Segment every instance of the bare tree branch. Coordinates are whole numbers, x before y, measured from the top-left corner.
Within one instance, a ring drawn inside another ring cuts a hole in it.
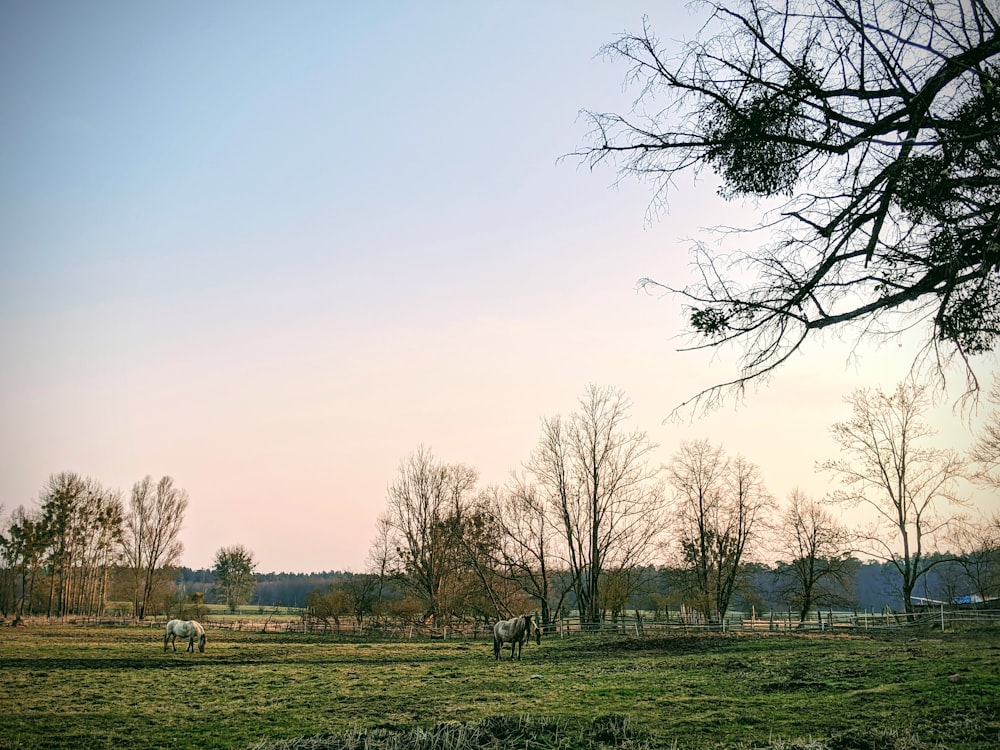
[[[968,367],[970,355],[994,350],[1000,334],[1000,25],[989,0],[859,0],[849,3],[838,0],[711,0],[705,3],[711,18],[698,38],[671,54],[664,50],[644,19],[641,34],[623,36],[604,47],[605,55],[628,66],[626,81],[640,90],[629,114],[584,112],[592,127],[588,145],[572,154],[591,167],[612,163],[620,175],[649,181],[653,187],[652,211],[661,210],[678,175],[707,168],[719,175],[724,198],[752,196],[783,200],[778,221],[767,225],[774,240],[740,256],[719,256],[700,244],[694,252],[701,279],[690,284],[643,279],[640,286],[656,285],[683,301],[696,349],[736,344],[742,350],[739,377],[706,389],[687,402],[694,409],[709,408],[780,366],[807,338],[824,329],[856,328],[860,338],[925,326],[927,339],[952,349]]]

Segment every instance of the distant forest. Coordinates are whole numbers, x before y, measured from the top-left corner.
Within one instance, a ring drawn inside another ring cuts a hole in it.
[[[266,608],[281,607],[306,607],[310,592],[335,590],[357,576],[370,575],[336,571],[313,573],[256,573],[256,589],[249,605]],[[852,588],[844,602],[832,609],[881,611],[888,607],[897,612],[903,610],[903,603],[899,596],[898,572],[890,563],[856,561]],[[786,611],[790,606],[781,593],[777,567],[750,565],[746,569],[742,585],[734,598],[733,610],[749,612],[753,606],[758,612]],[[673,608],[681,595],[671,583],[676,571],[662,567],[648,569],[643,577],[646,582],[641,593],[634,594],[628,608],[654,612],[662,609],[665,601]],[[928,600],[948,602],[971,593],[956,587],[961,579],[960,571],[955,563],[943,561],[928,573],[915,595]],[[202,593],[207,603],[215,603],[213,571],[206,569],[196,570],[184,567],[179,569],[174,581],[179,593],[186,595]],[[389,584],[384,593],[389,598],[403,597],[403,591]],[[571,593],[567,605],[569,610],[576,609]],[[821,605],[824,612],[829,605]]]

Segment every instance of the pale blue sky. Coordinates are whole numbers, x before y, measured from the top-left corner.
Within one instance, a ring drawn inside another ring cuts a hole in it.
[[[424,442],[444,460],[477,466],[485,481],[500,481],[533,450],[542,416],[571,411],[588,382],[620,386],[635,400],[636,424],[649,432],[666,462],[681,438],[705,436],[759,463],[773,492],[782,498],[797,484],[822,494],[812,463],[830,455],[826,427],[848,415],[840,399],[858,385],[894,385],[913,353],[890,348],[870,355],[862,369],[846,366],[847,347],[815,348],[740,411],[726,410],[689,428],[660,424],[677,402],[731,373],[731,361],[677,355],[677,305],[635,292],[639,276],[682,277],[688,266],[685,240],[729,211],[709,186],[682,185],[668,215],[647,226],[648,187],[629,183],[612,190],[615,175],[556,160],[584,142],[580,108],[622,110],[632,100],[620,87],[626,70],[595,55],[621,31],[639,29],[644,12],[663,41],[692,34],[699,24],[680,3],[369,3],[89,3],[0,2],[0,339],[0,501],[8,510],[34,499],[49,473],[74,470],[126,491],[141,476],[169,474],[192,495],[184,535],[186,564],[207,567],[218,547],[239,542],[256,551],[262,570],[360,569],[399,459]],[[942,417],[950,442],[964,441],[965,431]]]

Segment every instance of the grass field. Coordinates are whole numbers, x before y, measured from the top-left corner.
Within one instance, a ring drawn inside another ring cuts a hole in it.
[[[471,727],[482,747],[645,747],[692,748],[807,747],[843,750],[946,748],[964,750],[1000,747],[1000,631],[989,629],[949,633],[913,631],[889,635],[679,635],[651,638],[573,636],[525,646],[523,662],[494,662],[489,641],[355,641],[297,635],[212,631],[206,653],[163,652],[161,631],[131,627],[33,626],[0,630],[0,748],[191,748],[340,747],[331,739],[280,743],[305,736],[397,737],[396,747],[436,747],[434,727]]]

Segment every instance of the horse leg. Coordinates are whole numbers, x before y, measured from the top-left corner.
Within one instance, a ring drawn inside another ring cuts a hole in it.
[[[194,653],[194,637],[192,636],[189,640],[188,646],[185,650],[186,654],[188,652]]]
[[[494,636],[493,649],[495,660],[500,660],[500,656],[502,648],[501,642]]]

